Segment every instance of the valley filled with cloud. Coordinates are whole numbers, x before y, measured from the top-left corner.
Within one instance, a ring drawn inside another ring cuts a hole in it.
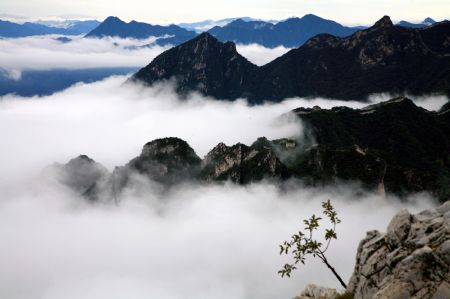
[[[344,106],[359,108],[391,98],[389,94],[373,95],[368,103],[316,98],[291,98],[281,102],[252,106],[243,99],[235,101],[218,101],[194,92],[182,99],[175,93],[173,82],[166,82],[150,87],[134,84],[124,84],[128,76],[110,76],[94,83],[80,83],[46,96],[25,97],[9,94],[0,97],[0,219],[0,297],[10,299],[33,298],[52,299],[155,298],[164,299],[187,298],[292,298],[310,282],[339,288],[339,283],[320,261],[311,260],[289,279],[283,279],[276,273],[286,261],[279,253],[279,245],[302,226],[302,220],[320,211],[320,203],[331,198],[343,222],[337,228],[338,240],[333,242],[329,258],[345,279],[349,278],[353,270],[358,243],[368,230],[377,229],[384,231],[390,218],[402,207],[414,212],[436,206],[438,202],[428,194],[416,194],[405,198],[387,197],[361,189],[357,182],[326,188],[305,187],[300,181],[287,182],[282,187],[265,181],[244,186],[231,184],[183,184],[162,192],[157,184],[143,180],[140,190],[126,190],[118,201],[91,203],[52,178],[44,170],[54,163],[64,163],[83,153],[112,170],[139,155],[144,144],[157,138],[174,136],[187,141],[201,158],[220,142],[230,145],[238,143],[250,144],[262,136],[272,139],[290,137],[302,142],[307,126],[288,112],[296,108],[318,106],[325,108]],[[80,69],[118,67],[142,67],[167,48],[158,46],[142,47],[155,40],[101,39],[74,38],[71,42],[62,43],[49,36],[0,40],[0,66],[12,80],[20,80],[23,70]],[[253,63],[262,65],[287,52],[287,48],[268,49],[257,45],[237,45],[238,51]],[[437,110],[449,100],[443,96],[413,97],[416,104],[428,110]]]

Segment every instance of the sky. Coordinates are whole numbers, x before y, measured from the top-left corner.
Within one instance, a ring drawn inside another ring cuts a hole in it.
[[[449,0],[367,0],[363,1],[345,0],[224,0],[217,1],[197,0],[184,1],[176,0],[157,1],[153,0],[69,0],[65,1],[55,0],[1,0],[0,11],[0,18],[46,19],[57,17],[65,19],[78,18],[90,19],[94,18],[101,20],[110,15],[115,15],[127,21],[134,20],[161,24],[200,21],[200,20],[247,16],[264,19],[282,19],[294,16],[302,16],[308,12],[346,24],[358,24],[365,25],[373,23],[384,15],[390,15],[393,20],[403,20],[415,21],[422,20],[427,17],[432,17],[438,20],[449,18],[450,4]]]

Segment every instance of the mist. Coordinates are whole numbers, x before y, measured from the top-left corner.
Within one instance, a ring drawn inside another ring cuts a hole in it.
[[[259,66],[264,65],[285,54],[292,49],[280,46],[273,48],[267,48],[258,44],[253,44],[247,45],[237,44],[236,48],[239,53],[253,63]]]
[[[145,143],[156,138],[174,136],[185,139],[201,158],[220,141],[230,145],[240,142],[250,144],[262,135],[270,139],[290,137],[302,140],[304,126],[298,119],[287,114],[293,108],[318,106],[329,108],[336,106],[363,107],[369,103],[339,101],[321,98],[311,99],[293,98],[282,102],[251,106],[243,99],[232,102],[216,100],[193,93],[183,100],[177,96],[171,83],[160,84],[150,88],[132,84],[122,85],[127,76],[119,76],[88,84],[79,84],[50,96],[36,97],[21,97],[14,95],[0,96],[0,166],[0,294],[1,298],[21,299],[36,298],[50,299],[155,298],[167,299],[184,298],[292,298],[309,283],[339,288],[339,283],[323,264],[311,259],[289,279],[279,277],[277,272],[287,260],[279,255],[279,245],[302,227],[302,219],[320,211],[320,202],[329,199],[334,203],[342,221],[338,228],[338,240],[333,243],[329,252],[329,260],[347,282],[353,269],[357,245],[368,230],[377,229],[384,231],[390,219],[400,208],[405,207],[414,212],[436,205],[435,200],[425,193],[406,198],[384,197],[361,190],[357,183],[330,188],[308,188],[296,180],[283,189],[267,181],[239,187],[230,183],[222,185],[180,185],[162,194],[151,181],[143,182],[144,189],[125,191],[117,204],[91,204],[41,171],[54,162],[64,163],[80,154],[86,154],[111,170],[137,156]],[[413,99],[427,109],[437,109],[449,99],[431,96]],[[369,104],[383,100],[388,95],[373,95]]]
[[[80,36],[69,36],[71,42],[63,42],[56,40],[61,35],[48,35],[19,38],[8,38],[0,39],[0,68],[6,71],[5,76],[11,79],[20,80],[21,76],[21,71],[26,70],[76,69],[115,67],[143,67],[151,62],[155,57],[171,47],[155,45],[156,37],[151,37],[142,40],[127,38],[112,37],[96,38],[84,38]],[[237,50],[250,61],[258,65],[263,65],[287,52],[289,48],[279,47],[272,49],[255,44],[251,45],[237,45]]]
[[[131,297],[136,298],[291,298],[302,290],[306,284],[312,283],[339,288],[339,283],[323,264],[311,258],[289,279],[279,277],[277,272],[287,260],[278,255],[278,245],[298,229],[302,228],[301,220],[320,211],[320,201],[332,199],[343,222],[338,228],[338,237],[329,250],[329,259],[345,280],[349,279],[353,268],[357,244],[365,235],[365,231],[372,229],[385,230],[388,221],[400,207],[407,207],[413,212],[433,206],[433,201],[424,195],[401,202],[394,198],[382,198],[372,194],[356,195],[350,187],[326,190],[296,188],[283,193],[274,185],[262,183],[245,187],[229,185],[219,186],[182,186],[161,197],[149,184],[147,191],[139,196],[125,195],[118,205],[90,205],[63,188],[41,181],[29,187],[9,194],[10,198],[4,198],[0,205],[0,237],[2,244],[0,248],[0,293],[3,298],[38,298],[51,299],[90,298],[94,299]]]
[[[161,53],[169,48],[155,45],[151,47],[139,47],[154,42],[156,38],[150,38],[145,40],[141,40],[114,38],[103,38],[101,39],[77,37],[70,36],[71,41],[66,43],[61,42],[56,39],[58,35],[49,36],[39,36],[9,39],[0,39],[0,67],[8,71],[11,78],[20,79],[20,71],[27,69],[39,70],[62,69],[78,69],[108,67],[141,67],[146,65],[154,58]]]

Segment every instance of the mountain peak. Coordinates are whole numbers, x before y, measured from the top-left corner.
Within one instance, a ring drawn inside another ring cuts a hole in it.
[[[115,16],[110,16],[106,18],[103,22],[104,23],[124,23],[121,19]]]
[[[301,19],[323,19],[318,16],[313,14],[312,14],[308,14],[304,15]]]
[[[197,42],[201,41],[205,41],[209,43],[210,42],[219,42],[217,38],[214,37],[214,36],[207,32],[203,32],[193,39],[191,40]]]
[[[421,23],[429,25],[436,23],[437,22],[433,19],[429,17],[428,17]]]
[[[385,15],[379,20],[375,23],[373,27],[380,28],[386,27],[390,27],[394,26],[389,16]]]

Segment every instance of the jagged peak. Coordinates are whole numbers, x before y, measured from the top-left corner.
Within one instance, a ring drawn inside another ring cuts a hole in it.
[[[207,32],[203,32],[193,39],[191,41],[195,42],[202,41],[210,41],[219,42],[219,40],[209,33]]]
[[[394,26],[394,25],[389,16],[385,15],[372,26],[372,28],[381,28],[390,27]]]
[[[184,45],[188,45],[190,47],[195,47],[195,49],[202,48],[213,48],[214,46],[223,47],[236,51],[236,45],[232,42],[231,41],[223,42],[219,41],[216,37],[207,32],[205,32],[198,35],[198,36],[191,40],[186,42]]]

